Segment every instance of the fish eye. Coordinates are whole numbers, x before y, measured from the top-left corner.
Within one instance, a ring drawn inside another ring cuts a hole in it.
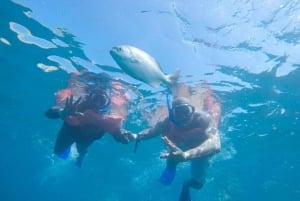
[[[122,51],[122,48],[120,47],[116,47],[117,51]]]

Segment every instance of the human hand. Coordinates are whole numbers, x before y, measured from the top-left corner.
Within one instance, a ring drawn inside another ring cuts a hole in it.
[[[60,113],[61,118],[63,119],[68,116],[72,116],[76,115],[83,116],[83,113],[78,112],[78,106],[81,102],[82,104],[82,97],[79,97],[74,103],[73,99],[73,95],[72,95],[66,99],[64,108],[63,109]]]
[[[121,129],[122,132],[128,143],[129,142],[130,142],[138,140],[138,134],[133,133],[124,129]]]
[[[187,157],[184,151],[183,151],[178,147],[170,140],[169,141],[168,137],[164,136],[165,137],[162,137],[163,142],[166,144],[170,151],[168,152],[161,153],[160,158],[167,159],[169,159],[177,163],[186,161],[187,159]]]

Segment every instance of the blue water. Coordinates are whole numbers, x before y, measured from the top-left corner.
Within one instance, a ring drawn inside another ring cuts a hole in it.
[[[222,137],[222,151],[214,159],[208,175],[208,182],[200,192],[193,192],[193,200],[222,201],[247,201],[260,200],[269,201],[300,201],[300,139],[299,135],[300,129],[300,33],[299,29],[300,1],[275,1],[273,11],[250,13],[258,7],[255,1],[240,1],[241,9],[231,15],[236,24],[242,21],[246,24],[252,22],[245,20],[250,18],[255,21],[258,16],[262,17],[260,25],[251,33],[254,39],[247,41],[239,40],[234,33],[241,31],[248,34],[244,27],[229,28],[235,24],[224,22],[223,26],[217,26],[215,21],[209,21],[216,10],[209,15],[210,10],[203,10],[209,18],[203,20],[211,26],[199,28],[193,27],[193,15],[187,12],[189,6],[179,2],[174,6],[174,1],[172,5],[177,20],[181,23],[182,41],[193,43],[195,52],[200,51],[202,46],[206,48],[207,63],[215,68],[200,73],[198,78],[208,80],[215,92],[220,97],[222,104],[222,120],[220,126]],[[54,92],[65,87],[69,76],[68,72],[87,67],[73,59],[89,61],[82,42],[74,35],[66,30],[61,29],[58,34],[35,19],[27,16],[31,9],[7,0],[0,2],[0,50],[1,82],[0,89],[1,101],[0,152],[2,156],[0,164],[0,200],[11,201],[23,200],[34,201],[151,201],[168,201],[177,200],[182,182],[188,172],[187,166],[179,169],[173,185],[166,187],[159,184],[158,179],[165,165],[158,157],[163,146],[160,140],[156,139],[139,144],[138,153],[133,153],[134,145],[120,145],[107,136],[92,146],[82,168],[77,168],[72,161],[65,161],[53,156],[52,151],[57,131],[62,123],[44,118],[44,111],[54,103]],[[136,130],[136,125],[143,129],[144,124],[137,118],[138,114],[132,114],[126,124],[129,129]],[[58,70],[47,72],[36,66],[53,66]],[[268,37],[258,37],[260,29],[268,31]],[[219,33],[218,38],[212,35],[204,35],[203,30]],[[219,42],[221,37],[226,37],[228,44]],[[229,5],[220,0],[221,5],[228,9]],[[145,8],[140,15],[152,12]],[[90,70],[98,71],[97,67],[91,65]],[[191,18],[185,17],[181,13],[190,14]],[[236,42],[230,44],[229,36]],[[251,63],[246,62],[245,58],[251,58]],[[193,83],[194,77],[186,76],[187,81],[190,77]],[[194,74],[198,73],[198,69],[193,69]],[[193,35],[189,30],[194,28]],[[113,71],[106,71],[114,75]]]

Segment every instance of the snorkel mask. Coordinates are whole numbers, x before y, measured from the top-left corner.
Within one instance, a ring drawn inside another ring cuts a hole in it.
[[[184,123],[190,120],[195,111],[195,109],[192,105],[185,103],[177,105],[176,105],[172,107],[172,114],[174,118],[175,119],[180,122],[182,122]]]
[[[96,90],[88,97],[88,101],[91,108],[92,109],[97,112],[102,113],[107,112],[109,111],[109,107],[111,102],[110,101],[110,96],[103,90]]]
[[[94,110],[95,112],[102,113],[108,112],[110,108],[111,98],[111,79],[108,74],[104,73],[101,73],[97,74],[89,72],[86,72],[81,75],[80,76],[80,80],[86,88],[86,92],[87,96],[86,98],[87,102],[87,107],[90,109]]]
[[[167,96],[167,102],[169,113],[169,119],[176,125],[180,127],[185,126],[191,119],[195,111],[195,109],[191,104],[190,106],[189,101],[187,98],[183,97],[175,98],[172,103],[172,107],[171,109],[170,102],[170,98],[168,94]]]

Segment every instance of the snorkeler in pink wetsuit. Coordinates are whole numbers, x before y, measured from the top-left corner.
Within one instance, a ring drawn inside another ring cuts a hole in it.
[[[178,97],[174,99],[171,106],[169,106],[169,117],[157,123],[154,127],[139,133],[136,137],[138,141],[152,138],[161,135],[164,142],[169,149],[169,152],[161,154],[161,158],[166,159],[166,167],[159,180],[163,185],[170,185],[175,177],[176,171],[176,166],[181,163],[187,161],[191,163],[191,177],[187,180],[184,183],[180,194],[179,201],[190,201],[191,199],[189,190],[190,188],[201,189],[205,182],[206,172],[207,168],[209,165],[209,158],[216,153],[220,151],[221,146],[220,142],[220,138],[217,127],[219,122],[220,114],[220,103],[214,98],[210,89],[204,94],[204,107],[202,112],[196,112],[194,107],[186,97]]]
[[[57,92],[56,105],[46,111],[46,116],[52,119],[56,119],[60,118],[64,120],[62,127],[59,132],[56,141],[54,149],[55,154],[63,158],[68,157],[71,145],[75,143],[79,155],[76,162],[78,166],[81,166],[84,157],[87,152],[88,147],[96,140],[101,139],[106,132],[112,135],[116,141],[123,143],[128,143],[131,139],[131,132],[121,128],[124,117],[125,114],[109,114],[112,105],[126,104],[128,100],[128,96],[126,94],[114,96],[111,92],[112,88],[112,84],[110,78],[107,74],[97,74],[88,72],[84,72],[79,74],[73,74],[69,82],[68,88]]]

